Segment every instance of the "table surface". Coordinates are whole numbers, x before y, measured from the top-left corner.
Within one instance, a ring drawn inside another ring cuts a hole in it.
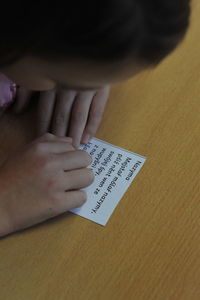
[[[116,208],[107,225],[103,227],[83,218],[69,213],[0,240],[0,298],[6,300],[18,299],[23,300],[65,299],[86,300],[106,299],[122,300],[126,299],[143,300],[200,300],[200,158],[200,95],[200,2],[196,0],[193,4],[193,15],[190,29],[185,40],[178,49],[160,64],[156,69],[142,73],[136,77],[113,87],[109,102],[101,125],[96,136],[105,141],[147,157],[147,161]],[[31,110],[20,117],[7,113],[0,119],[0,157],[1,161],[9,154],[31,140],[34,135],[34,116]]]

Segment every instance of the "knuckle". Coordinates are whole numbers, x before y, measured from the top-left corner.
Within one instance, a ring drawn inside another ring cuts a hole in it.
[[[65,121],[66,117],[64,113],[59,113],[55,118],[54,122],[56,126],[57,125],[61,125],[65,124]]]
[[[52,180],[54,187],[53,189],[49,190],[49,200],[50,200],[52,205],[54,206],[59,205],[59,204],[62,199],[62,195],[61,191],[58,187],[58,180],[54,179],[56,180]],[[64,190],[63,191],[64,193]]]
[[[75,113],[74,111],[73,118],[74,122],[84,122],[85,121],[85,117],[82,111],[78,110],[77,109]]]
[[[59,206],[61,199],[60,195],[57,193],[53,193],[52,191],[51,196],[49,196],[48,203],[48,207],[49,213],[53,214],[54,215],[58,214],[60,212],[59,207]]]
[[[93,119],[93,122],[96,123],[98,122],[102,119],[103,111],[99,111],[101,110],[97,111],[94,111],[92,115]]]
[[[49,191],[52,190],[54,190],[55,186],[56,188],[57,183],[55,179],[53,178],[48,178],[46,184],[47,187]]]
[[[47,148],[45,144],[43,143],[39,143],[35,145],[32,150],[33,155],[31,155],[34,160],[34,164],[37,169],[41,169],[50,170],[52,165],[53,165],[53,160],[54,162],[53,156],[46,154],[46,150]]]
[[[36,165],[39,169],[42,169],[47,172],[51,169],[52,162],[50,158],[46,156],[42,156],[44,157],[39,157],[41,158],[37,160]]]
[[[43,154],[46,150],[46,146],[45,143],[41,142],[39,142],[35,144],[34,147],[34,151],[35,153],[41,155],[39,154]]]

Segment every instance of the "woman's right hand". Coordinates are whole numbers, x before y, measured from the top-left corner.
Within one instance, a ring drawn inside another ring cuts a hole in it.
[[[86,200],[86,192],[80,189],[88,186],[94,181],[94,175],[91,169],[86,168],[90,164],[92,160],[89,154],[82,150],[77,150],[73,147],[71,138],[63,137],[58,137],[52,134],[47,133],[27,145],[21,150],[13,153],[12,157],[8,158],[0,168],[0,236],[4,236],[10,233],[26,228],[50,218],[54,217],[71,209],[81,206]]]

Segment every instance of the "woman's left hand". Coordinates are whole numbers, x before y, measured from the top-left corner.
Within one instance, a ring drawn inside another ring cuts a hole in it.
[[[106,104],[108,99],[110,87],[109,86],[105,86],[96,91],[83,91],[81,92],[72,90],[56,89],[40,92],[37,115],[37,134],[41,135],[47,132],[50,132],[58,136],[68,136],[73,138],[73,146],[77,148],[79,147],[80,143],[87,143],[95,134],[100,124]],[[31,99],[32,92],[21,87],[18,90],[16,103],[14,105],[14,111],[17,113],[21,112]]]

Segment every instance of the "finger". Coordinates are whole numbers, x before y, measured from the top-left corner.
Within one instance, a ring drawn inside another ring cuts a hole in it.
[[[45,133],[45,134],[35,139],[31,142],[23,147],[25,147],[25,149],[35,145],[39,143],[42,144],[49,143],[53,143],[55,144],[61,142],[65,143],[68,148],[70,144],[70,151],[75,149],[72,145],[72,138],[70,137],[58,137],[54,135],[49,133]],[[44,150],[45,152],[49,152],[49,148],[48,150],[44,147],[46,146],[41,146],[41,150],[45,149]]]
[[[52,123],[51,132],[56,135],[61,136],[65,136],[68,129],[69,122],[72,105],[76,96],[77,92],[73,91],[60,90],[57,94],[56,105],[54,111],[53,119]]]
[[[65,154],[70,151],[75,151],[74,146],[73,148],[72,144],[64,142],[59,142],[52,141],[50,142],[42,142],[38,143],[36,147],[39,147],[39,151],[41,151],[43,153],[56,154],[65,153]]]
[[[73,144],[75,148],[79,148],[81,139],[87,121],[90,105],[92,101],[94,94],[93,90],[89,92],[82,92],[78,94],[73,104],[71,115],[70,123],[70,127],[68,132],[68,136],[71,136],[73,139]]]
[[[64,172],[64,176],[59,180],[59,185],[61,190],[65,190],[65,191],[69,190],[73,190],[87,187],[87,186],[91,185],[94,180],[94,174],[92,170],[88,168],[82,168],[82,169],[67,171],[69,172]]]
[[[72,190],[78,190],[82,188],[84,188],[92,184],[94,180],[94,174],[92,170],[93,169],[85,168],[80,168],[82,169],[73,170],[65,172],[61,169],[59,171],[56,175],[55,180],[51,180],[51,183],[48,184],[49,186],[50,193],[52,188],[53,192],[66,192]]]
[[[90,107],[88,120],[87,121],[81,141],[82,143],[87,144],[89,141],[95,134],[99,126],[102,119],[104,110],[108,99],[109,93],[110,88],[107,86],[98,91],[94,96]]]
[[[41,135],[48,131],[50,126],[52,114],[54,107],[56,92],[54,88],[53,90],[51,90],[43,92],[40,93],[40,96],[38,104],[37,119],[36,129],[38,135]]]
[[[85,191],[77,190],[78,191],[73,191],[67,192],[67,197],[64,197],[65,195],[63,197],[65,198],[65,202],[66,202],[66,198],[67,198],[67,210],[69,210],[82,206],[87,200],[87,193]]]
[[[17,90],[17,94],[16,99],[13,106],[13,110],[15,113],[19,113],[23,111],[28,105],[30,103],[31,97],[33,93],[33,92],[22,87],[19,87]]]
[[[78,169],[85,168],[91,164],[92,163],[92,159],[90,155],[85,151],[81,150],[77,150],[75,151],[71,150],[66,153],[62,153],[58,155],[57,156],[57,166],[59,169],[63,169],[64,171],[68,171]]]
[[[60,137],[55,135],[48,132],[48,133],[43,134],[43,135],[38,137],[38,138],[33,141],[33,142],[40,141],[46,142],[51,141],[62,141],[70,143],[72,143],[72,138],[70,137]]]
[[[57,193],[57,195],[55,201],[53,201],[53,205],[50,206],[52,207],[48,207],[48,214],[49,214],[53,217],[72,209],[79,207],[85,203],[87,199],[87,194],[85,191],[81,190],[76,190],[78,191],[73,191],[61,192]],[[49,219],[49,215],[48,216]]]

